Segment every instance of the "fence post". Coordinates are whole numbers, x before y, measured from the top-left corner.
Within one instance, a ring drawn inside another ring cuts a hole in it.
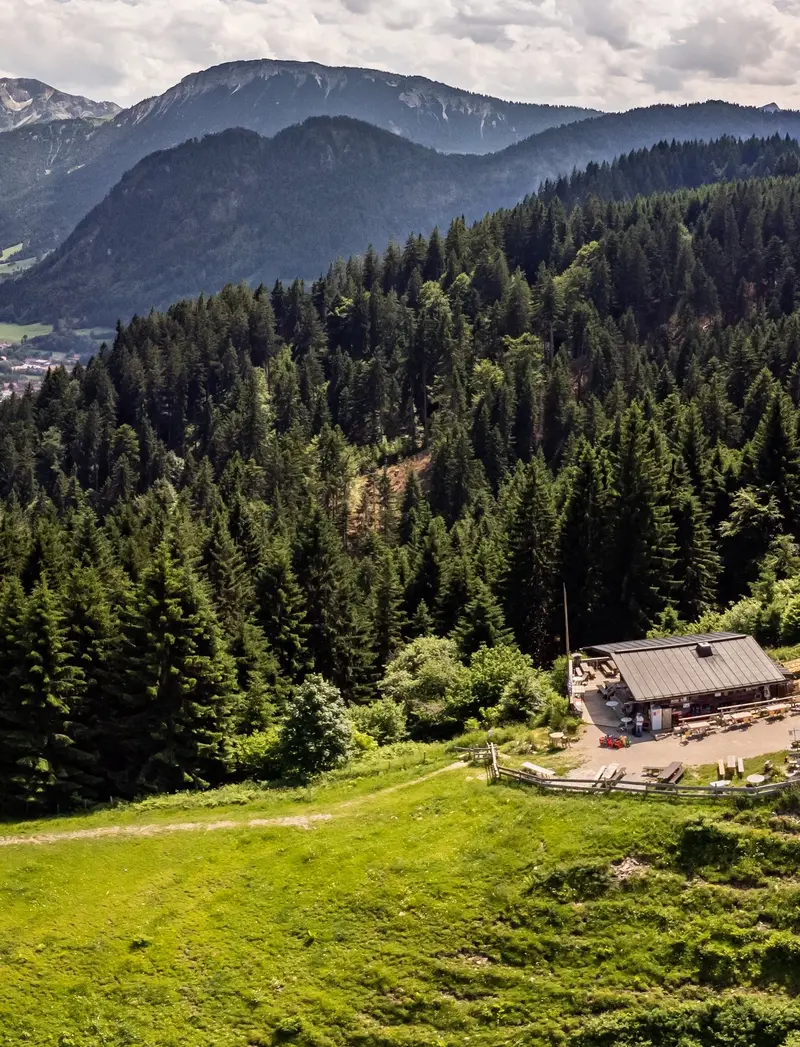
[[[499,778],[499,774],[497,760],[497,750],[494,742],[489,742],[490,755],[490,759],[492,779],[495,781]]]

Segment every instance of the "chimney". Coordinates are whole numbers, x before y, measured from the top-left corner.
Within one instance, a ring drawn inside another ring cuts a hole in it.
[[[698,642],[695,649],[699,658],[707,658],[713,656],[713,650],[711,644],[707,642]]]

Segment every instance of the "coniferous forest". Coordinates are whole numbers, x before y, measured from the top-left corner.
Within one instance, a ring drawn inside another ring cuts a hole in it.
[[[473,721],[564,715],[554,660],[563,652],[562,582],[569,593],[572,646],[633,637],[689,625],[745,627],[773,645],[800,641],[800,450],[798,446],[800,391],[800,178],[790,153],[780,175],[619,202],[551,186],[514,209],[337,263],[314,285],[228,286],[220,294],[131,321],[87,366],[50,371],[39,392],[0,404],[0,673],[0,801],[5,808],[44,809],[218,783],[232,776],[308,773],[335,763],[348,748],[398,737],[444,738]]]

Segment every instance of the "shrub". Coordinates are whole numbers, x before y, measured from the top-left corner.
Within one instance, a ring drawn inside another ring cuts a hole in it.
[[[407,720],[404,705],[387,697],[364,706],[356,706],[350,709],[350,717],[357,731],[370,736],[380,745],[392,744],[403,740],[407,733]]]
[[[454,713],[455,697],[468,687],[469,677],[467,669],[459,660],[457,646],[453,640],[433,637],[420,637],[402,649],[389,665],[379,688],[384,697],[402,705],[407,715],[410,733],[417,737],[444,736],[458,723]]]
[[[288,707],[282,738],[282,754],[284,767],[290,773],[305,778],[346,764],[353,750],[353,728],[338,688],[318,675],[312,675],[296,688]]]
[[[470,663],[468,688],[456,696],[459,718],[463,721],[481,710],[488,723],[526,722],[536,715],[558,696],[553,688],[550,673],[536,669],[530,657],[511,644],[494,647],[483,647],[473,655]]]
[[[245,780],[264,780],[279,777],[281,769],[281,738],[279,730],[275,727],[233,739],[233,760],[235,777]]]

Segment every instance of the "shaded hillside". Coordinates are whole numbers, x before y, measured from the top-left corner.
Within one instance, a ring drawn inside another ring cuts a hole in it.
[[[222,88],[218,69],[194,76],[160,97],[133,107],[95,130],[68,121],[52,150],[35,129],[25,129],[0,137],[0,170],[13,172],[2,176],[3,202],[0,211],[0,243],[24,242],[38,254],[64,241],[80,219],[99,203],[117,182],[144,157],[192,138],[238,126],[268,135],[308,115],[302,106],[276,109],[259,95],[263,83],[245,63],[231,67]],[[544,131],[491,156],[499,161],[494,175],[499,190],[488,198],[483,210],[505,206],[546,179],[568,174],[592,161],[604,161],[631,150],[650,147],[661,140],[711,140],[727,134],[743,137],[800,133],[800,112],[768,113],[719,101],[685,106],[659,106],[599,116]],[[366,105],[350,107],[350,113],[378,126],[385,122],[378,112]],[[417,106],[407,135],[419,127],[421,108]],[[421,133],[415,137],[426,143],[435,140]],[[481,158],[474,156],[477,172]],[[521,168],[527,177],[518,177]]]
[[[449,152],[483,153],[498,150],[548,128],[592,115],[594,111],[570,107],[512,103],[463,91],[419,77],[406,77],[369,70],[327,67],[319,64],[263,60],[222,65],[190,75],[164,93],[123,111],[99,130],[75,120],[59,130],[55,140],[52,131],[32,127],[0,139],[0,163],[3,203],[0,213],[0,243],[25,241],[37,251],[54,248],[130,168],[150,153],[172,147],[190,139],[240,126],[269,137],[312,116],[347,116],[363,120],[411,141]]]
[[[0,312],[13,321],[72,318],[82,323],[106,323],[167,304],[179,297],[215,291],[229,281],[272,282],[277,278],[315,278],[335,256],[363,252],[368,245],[405,240],[409,231],[447,225],[454,214],[476,220],[496,204],[513,205],[538,185],[534,143],[491,157],[445,156],[360,123],[342,118],[313,120],[267,140],[245,131],[232,131],[150,156],[140,163],[80,225],[62,247],[19,280],[0,286]],[[707,145],[664,144],[543,187],[544,198],[556,194],[570,204],[593,193],[608,199],[624,199],[645,192],[695,186],[720,180],[790,171],[796,146],[776,136],[768,142],[725,140]]]

